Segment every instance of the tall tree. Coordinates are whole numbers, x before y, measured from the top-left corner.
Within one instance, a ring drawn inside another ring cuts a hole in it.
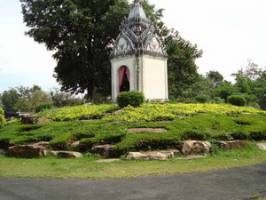
[[[217,71],[209,71],[207,74],[207,78],[211,81],[212,85],[212,87],[216,87],[221,84],[222,84],[222,83],[224,80],[224,78],[222,74],[221,74]]]
[[[197,45],[193,45],[188,41],[184,40],[177,32],[169,31],[165,38],[165,45],[169,58],[168,62],[169,74],[168,72],[169,78],[169,87],[170,91],[169,92],[171,97],[174,98],[179,97],[183,97],[187,90],[189,90],[192,85],[202,79],[199,75],[197,70],[198,70],[197,66],[195,62],[197,58],[201,57],[202,51],[198,49]]]
[[[55,51],[54,57],[57,61],[57,65],[55,69],[55,76],[64,90],[76,93],[82,92],[86,92],[89,98],[93,96],[93,92],[98,91],[104,94],[109,94],[110,90],[111,80],[109,58],[110,48],[107,47],[119,33],[119,26],[122,20],[128,12],[128,2],[125,0],[95,0],[91,1],[77,0],[21,0],[25,24],[30,28],[27,34],[35,39],[35,41],[45,44],[49,50]]]

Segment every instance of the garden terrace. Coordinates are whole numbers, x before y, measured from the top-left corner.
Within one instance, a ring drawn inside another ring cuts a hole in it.
[[[130,151],[166,149],[175,147],[180,141],[189,139],[208,140],[223,139],[266,140],[266,115],[264,111],[246,107],[238,107],[220,104],[147,104],[137,108],[128,107],[116,112],[118,106],[114,105],[90,105],[50,110],[38,114],[38,116],[47,117],[56,120],[40,125],[24,125],[17,121],[8,122],[5,126],[0,129],[0,149],[15,144],[26,144],[41,141],[50,141],[50,148],[61,150],[73,150],[72,142],[80,141],[80,146],[75,149],[76,151],[89,152],[93,145],[113,144],[118,156]],[[140,133],[131,133],[127,131],[131,129],[143,130]],[[164,130],[166,131],[150,132],[152,128]],[[95,120],[77,120],[82,118],[91,119],[100,116]]]

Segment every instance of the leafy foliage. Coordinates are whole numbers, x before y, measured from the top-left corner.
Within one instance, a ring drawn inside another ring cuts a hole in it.
[[[24,20],[29,28],[28,35],[34,38],[34,40],[40,43],[44,43],[48,49],[54,51],[54,58],[58,61],[55,70],[57,79],[62,85],[64,90],[74,92],[87,92],[88,97],[92,97],[94,93],[99,92],[103,94],[109,94],[111,81],[109,57],[110,49],[109,45],[119,35],[119,27],[124,17],[128,14],[129,6],[127,0],[97,0],[93,1],[75,0],[69,0],[65,1],[59,0],[21,0],[23,10]]]
[[[49,110],[39,113],[38,116],[44,117],[57,121],[66,121],[84,119],[100,119],[103,115],[104,113],[113,111],[117,109],[117,105],[107,104],[103,104],[101,105],[85,105],[69,107],[65,107],[56,109]]]
[[[35,112],[37,113],[42,111],[52,109],[53,108],[53,104],[42,104],[40,105],[35,108]]]
[[[85,102],[84,101],[82,98],[78,97],[75,96],[70,93],[59,91],[61,90],[55,89],[50,92],[50,95],[54,106],[57,107],[72,106],[81,105]]]
[[[45,92],[38,86],[34,85],[34,86],[30,88],[26,87],[22,87],[12,88],[6,91],[4,91],[1,97],[1,100],[4,108],[7,113],[7,115],[13,115],[14,113],[19,111],[24,112],[33,112],[39,106],[43,104],[51,104],[51,100],[49,95]]]
[[[228,102],[232,104],[232,105],[239,106],[244,106],[246,104],[246,100],[243,96],[239,95],[233,95],[228,97]]]
[[[117,102],[120,108],[123,108],[128,106],[139,107],[142,103],[143,105],[144,100],[144,96],[143,94],[139,92],[134,91],[132,92],[123,92],[119,94],[117,98]]]
[[[0,107],[0,127],[2,127],[3,126],[5,122],[4,113],[3,109]]]
[[[223,104],[184,104],[181,103],[177,104],[145,104],[140,107],[136,108],[130,107],[130,106],[123,109],[119,112],[115,114],[104,117],[104,119],[111,121],[137,122],[142,121],[169,121],[177,119],[184,116],[191,115],[199,113],[207,113],[226,114],[230,115],[242,113],[265,113],[262,111],[254,108],[244,107],[240,107]]]
[[[196,59],[201,57],[202,51],[198,50],[197,45],[194,45],[180,37],[180,35],[176,32],[167,31],[169,33],[165,36],[165,45],[168,55],[168,59],[169,93],[171,98],[174,98],[186,96],[187,91],[191,88],[190,86],[196,83],[200,79],[195,62]]]
[[[208,102],[208,96],[202,95],[197,96],[195,97],[196,101],[200,103],[204,103]]]

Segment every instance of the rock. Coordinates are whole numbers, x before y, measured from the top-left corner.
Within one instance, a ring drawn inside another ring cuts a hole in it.
[[[50,119],[45,117],[39,117],[37,120],[37,124],[40,125],[44,125],[49,123],[53,121],[53,120]]]
[[[32,114],[26,113],[22,114],[19,114],[19,116],[21,120],[22,124],[34,124],[35,120],[35,119]]]
[[[84,153],[90,150],[91,150],[91,146],[86,145],[85,143],[81,143],[80,141],[76,141],[74,142],[73,142],[68,145],[70,149],[70,150],[75,151],[81,152]]]
[[[8,155],[12,157],[29,158],[35,158],[42,157],[46,155],[46,148],[41,146],[35,145],[18,145],[10,147],[9,147],[8,151]]]
[[[48,150],[47,155],[54,156],[60,158],[80,158],[84,156],[81,153],[72,151],[49,151]]]
[[[0,149],[0,156],[5,156],[6,155],[6,151],[4,149]]]
[[[81,141],[76,141],[70,144],[69,145],[72,151],[73,150],[77,151],[81,151],[85,148],[83,148],[84,145],[79,142]]]
[[[36,143],[30,144],[33,146],[38,147],[42,147],[46,149],[49,147],[49,142],[43,141],[41,141]]]
[[[216,143],[219,147],[220,148],[227,150],[233,149],[237,149],[245,147],[247,144],[247,142],[239,140],[235,140],[231,141],[217,141]]]
[[[257,146],[260,150],[266,151],[266,143],[258,143]]]
[[[127,156],[127,159],[132,160],[165,160],[170,159],[176,157],[179,153],[179,151],[177,150],[170,150],[168,151],[158,151],[140,152],[129,152]]]
[[[206,154],[210,153],[211,149],[211,145],[210,142],[205,141],[187,140],[188,141],[184,141],[181,145],[181,153],[185,155],[191,155]]]
[[[98,154],[106,158],[115,158],[116,156],[115,146],[113,145],[107,144],[105,145],[96,145],[92,147],[91,152],[95,154]]]

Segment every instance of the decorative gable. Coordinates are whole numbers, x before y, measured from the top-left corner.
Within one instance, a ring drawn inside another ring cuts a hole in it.
[[[117,39],[116,39],[112,55],[113,58],[118,57],[132,55],[146,54],[149,55],[161,57],[167,57],[167,55],[163,48],[162,44],[156,32],[155,28],[149,19],[147,19],[146,15],[143,8],[141,4],[138,0],[135,0],[133,5],[132,5],[130,13],[127,19],[125,19],[120,28],[121,32]]]

